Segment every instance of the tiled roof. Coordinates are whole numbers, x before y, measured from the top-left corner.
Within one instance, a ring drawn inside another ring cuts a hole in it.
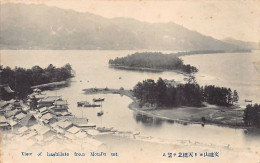
[[[73,134],[74,134],[78,133],[81,129],[77,127],[73,126],[74,127],[69,128],[67,131]]]
[[[2,123],[7,122],[6,118],[4,116],[0,116],[0,123]]]
[[[18,120],[20,120],[26,117],[26,114],[22,113],[19,113],[19,114],[15,116]]]

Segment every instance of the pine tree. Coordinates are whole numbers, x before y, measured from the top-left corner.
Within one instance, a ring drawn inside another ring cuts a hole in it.
[[[231,104],[236,103],[237,103],[239,99],[239,98],[238,94],[236,90],[234,90],[232,102],[234,102]]]

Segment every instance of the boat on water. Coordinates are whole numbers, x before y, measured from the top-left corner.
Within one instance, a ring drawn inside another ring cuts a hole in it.
[[[96,124],[88,122],[86,123],[77,123],[73,124],[77,127],[82,128],[91,128],[96,127]]]
[[[79,101],[81,102],[77,102],[78,107],[99,107],[102,105],[96,104],[91,104],[87,101]]]
[[[94,98],[93,101],[96,102],[101,102],[105,100],[105,98],[96,98],[98,99]]]
[[[103,111],[101,111],[97,113],[97,116],[102,116],[104,114]]]
[[[83,107],[100,107],[102,105],[96,104],[87,104],[83,105]]]
[[[82,107],[83,105],[89,103],[86,101],[79,101],[81,102],[77,102],[78,107]]]
[[[113,127],[108,128],[106,127],[97,127],[97,130],[101,132],[111,132],[113,129]]]
[[[252,102],[252,100],[249,100],[245,99],[245,102]]]
[[[102,111],[102,104],[101,106],[101,111],[97,113],[97,116],[101,116],[105,113]]]

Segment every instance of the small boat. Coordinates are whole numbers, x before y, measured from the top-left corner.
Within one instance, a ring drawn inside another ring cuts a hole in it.
[[[77,102],[78,107],[81,107],[86,104],[89,104],[89,102],[85,101],[79,101],[81,102]]]
[[[97,116],[102,116],[104,114],[103,111],[101,111],[97,113]]]
[[[114,127],[109,128],[103,127],[97,127],[97,130],[101,132],[111,132],[113,128]]]
[[[101,102],[105,100],[105,98],[96,98],[98,99],[94,98],[93,101],[96,102]]]
[[[77,127],[82,128],[89,128],[96,127],[96,124],[92,123],[88,123],[90,122],[86,123],[81,123],[79,124],[77,123],[73,124]]]
[[[77,102],[78,107],[99,107],[102,105],[96,104],[91,104],[87,101],[79,101],[81,102]]]
[[[249,100],[245,99],[245,102],[252,102],[252,100]]]
[[[102,110],[102,104],[101,106],[101,111],[97,113],[97,116],[102,116],[104,114]]]
[[[100,107],[102,105],[96,104],[87,104],[83,105],[83,107]]]

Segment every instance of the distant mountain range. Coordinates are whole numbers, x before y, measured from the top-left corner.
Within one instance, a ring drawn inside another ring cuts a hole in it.
[[[260,43],[253,42],[249,42],[238,40],[231,38],[226,38],[221,41],[223,41],[227,43],[234,44],[232,45],[240,46],[242,48],[251,49],[253,50],[260,49]]]
[[[141,49],[154,50],[179,50],[183,51],[206,50],[215,50],[234,51],[248,48],[247,46],[243,46],[227,41],[218,40],[208,36],[203,35],[195,31],[191,31],[184,27],[173,23],[151,23],[143,22],[128,18],[116,18],[110,19],[88,13],[82,13],[71,10],[67,10],[54,7],[49,7],[45,5],[37,5],[33,4],[29,5],[23,4],[15,4],[7,3],[1,5],[1,15],[0,48],[5,49],[88,49],[115,50],[137,50]]]

